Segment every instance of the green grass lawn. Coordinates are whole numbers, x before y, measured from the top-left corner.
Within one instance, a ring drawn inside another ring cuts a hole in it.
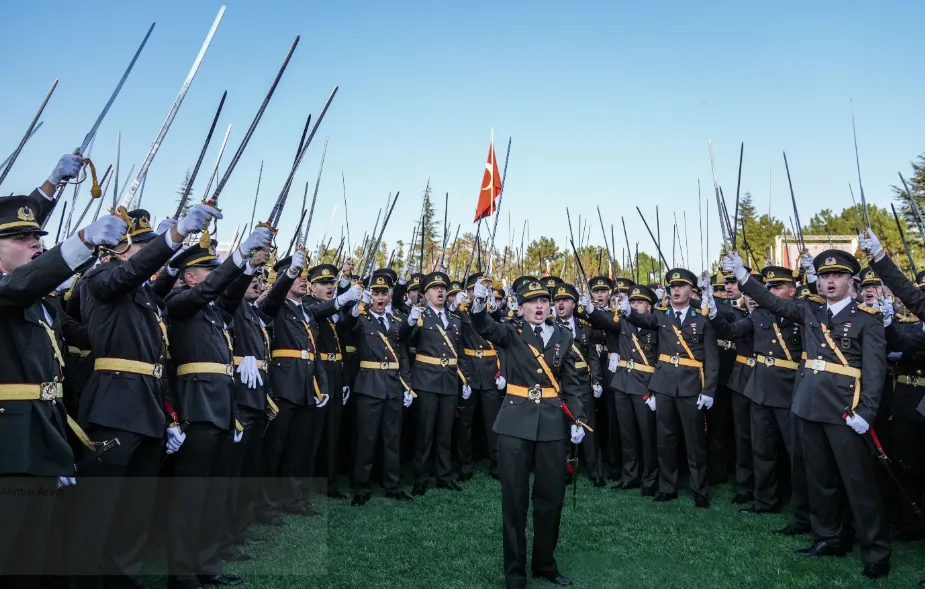
[[[787,515],[743,516],[730,502],[732,494],[729,484],[717,487],[709,510],[695,509],[689,493],[669,504],[655,504],[635,491],[625,492],[595,488],[583,477],[578,484],[578,506],[572,508],[572,488],[568,488],[557,557],[561,572],[573,578],[575,586],[588,588],[667,589],[828,588],[873,586],[913,588],[925,575],[925,547],[918,543],[896,545],[889,580],[872,582],[861,576],[862,565],[857,548],[845,558],[799,559],[791,551],[809,545],[809,537],[781,538],[771,532],[787,523]],[[325,516],[313,518],[286,516],[287,526],[254,529],[255,534],[269,539],[267,545],[249,550],[257,562],[226,567],[226,571],[243,576],[247,586],[264,588],[315,587],[379,589],[504,588],[502,569],[500,484],[479,470],[462,493],[431,489],[425,497],[403,504],[377,495],[363,507],[351,507],[347,501],[315,500]],[[531,581],[530,587],[554,587],[546,581]]]

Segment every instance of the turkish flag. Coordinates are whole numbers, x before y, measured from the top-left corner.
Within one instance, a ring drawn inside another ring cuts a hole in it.
[[[483,176],[474,222],[478,222],[479,220],[489,216],[495,211],[495,202],[500,195],[502,190],[502,183],[492,142],[490,145],[488,158]]]

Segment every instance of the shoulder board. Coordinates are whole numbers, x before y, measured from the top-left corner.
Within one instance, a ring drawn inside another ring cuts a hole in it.
[[[920,320],[914,315],[911,314],[907,316],[900,316],[898,314],[895,318],[901,323],[916,323]]]
[[[813,302],[817,303],[818,304],[823,304],[826,302],[825,298],[819,295],[809,295],[808,299]]]
[[[510,309],[507,315],[508,319],[512,319],[514,316],[515,315],[513,309]]]
[[[862,311],[869,314],[874,315],[880,315],[880,310],[869,307],[865,305],[858,305],[857,308]]]
[[[579,319],[579,323],[580,325],[590,327],[591,325],[592,324],[588,321],[583,319]]]

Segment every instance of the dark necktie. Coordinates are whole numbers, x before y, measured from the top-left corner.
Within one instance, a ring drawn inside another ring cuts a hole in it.
[[[381,327],[381,329],[383,333],[387,333],[388,329],[386,325],[384,317],[379,316],[381,317],[378,317],[378,321]]]
[[[445,324],[442,311],[441,311],[437,313],[437,315],[438,319],[442,327],[445,327]]]
[[[680,327],[682,326],[682,314],[680,311],[676,311],[675,314],[676,318],[676,322],[679,328]]]
[[[534,328],[534,332],[537,339],[540,343],[541,345],[545,346],[542,336],[543,331],[541,327],[539,326],[535,326]]]
[[[834,315],[830,307],[827,310],[827,326],[831,331]]]

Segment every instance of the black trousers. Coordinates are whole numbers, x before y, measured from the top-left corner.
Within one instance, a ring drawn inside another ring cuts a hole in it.
[[[727,387],[722,385],[717,387],[713,406],[704,413],[707,425],[707,434],[709,469],[710,481],[714,483],[722,483],[727,481],[729,477],[731,444],[733,423],[732,396],[736,394]]]
[[[558,572],[554,554],[558,539],[565,490],[564,457],[566,450],[565,440],[542,442],[536,442],[498,434],[499,472],[502,490],[503,548],[505,576],[508,589],[522,589],[527,585],[526,562],[526,541],[527,515],[530,499],[530,472],[534,473],[534,483],[532,493],[533,515],[532,572],[536,574],[550,574]]]
[[[237,409],[239,421],[243,427],[242,439],[233,445],[230,474],[225,516],[223,524],[223,556],[232,556],[238,551],[234,546],[241,541],[247,528],[253,521],[255,503],[259,490],[260,451],[266,426],[265,411],[239,405]]]
[[[617,390],[605,386],[603,395],[605,404],[607,421],[607,433],[601,445],[602,449],[606,447],[607,461],[609,466],[610,478],[614,480],[620,480],[625,457],[624,451],[622,447],[624,440],[622,432],[622,424],[619,414],[620,410],[616,398]],[[604,370],[605,383],[613,379],[613,374]]]
[[[789,456],[793,459],[793,440],[790,409],[772,407],[751,403],[750,412],[754,474],[754,502],[757,507],[763,509],[776,509],[780,507],[782,500],[778,477],[780,467],[779,446],[782,440]],[[802,520],[808,521],[806,513]]]
[[[920,505],[922,496],[925,491],[925,423],[911,420],[895,414],[892,423],[892,442],[891,455],[897,477],[909,496]],[[923,533],[923,518],[916,516],[905,498],[900,495],[895,498],[894,525],[905,533],[918,534]]]
[[[753,462],[752,434],[751,429],[751,400],[738,392],[731,391],[732,417],[735,439],[735,474],[737,494],[752,496],[755,485],[755,478]]]
[[[708,457],[705,427],[705,414],[697,408],[697,396],[683,397],[668,396],[656,393],[657,448],[659,469],[659,493],[676,493],[678,479],[677,448],[679,435],[683,435],[685,441],[690,478],[690,487],[696,493],[707,497],[709,490],[709,484],[707,464]]]
[[[233,447],[233,431],[217,428],[212,423],[191,423],[185,430],[186,439],[174,458],[174,477],[171,481],[173,489],[168,516],[168,557],[170,574],[177,584],[186,584],[194,576],[213,576],[221,574],[221,562],[218,554],[222,537],[222,523],[224,516]]]
[[[656,413],[648,408],[642,396],[630,395],[614,389],[612,396],[618,419],[622,450],[622,459],[621,480],[624,485],[640,485],[645,489],[655,491],[658,485],[658,463],[656,421]]]
[[[52,523],[52,518],[56,502],[63,499],[57,489],[57,478],[2,475],[0,481],[0,524],[0,585],[6,589],[38,589],[44,569],[44,564]]]
[[[791,516],[790,525],[807,529],[811,527],[808,483],[808,466],[805,459],[800,429],[795,424],[796,416],[791,413],[790,417],[791,457]]]
[[[446,395],[423,391],[417,391],[417,398],[414,403],[419,405],[419,418],[417,422],[414,467],[416,484],[427,484],[433,472],[431,454],[434,455],[436,482],[443,484],[452,482],[451,450],[452,428],[458,395]]]
[[[579,448],[585,460],[585,466],[591,479],[601,478],[603,475],[599,442],[599,437],[596,432],[597,424],[596,401],[590,388],[586,386],[587,390],[582,392],[582,403],[586,418],[591,429],[596,430],[593,432],[585,430],[586,434]]]
[[[325,366],[328,376],[328,393],[331,399],[322,410],[326,412],[318,460],[321,464],[318,474],[325,477],[327,488],[332,491],[336,490],[338,477],[341,473],[340,436],[344,412],[343,397],[343,379],[340,374],[335,379],[334,370],[342,374],[342,362],[326,362]]]
[[[370,492],[370,479],[375,460],[377,446],[381,440],[383,463],[383,486],[388,494],[401,491],[400,439],[404,409],[402,398],[388,399],[380,399],[358,393],[355,397],[357,424],[357,453],[353,477],[355,490],[358,494]]]
[[[842,543],[845,539],[844,528],[846,509],[843,497],[847,497],[860,543],[862,557],[865,562],[881,562],[890,558],[891,548],[884,507],[877,484],[877,464],[864,438],[870,434],[859,435],[846,425],[813,422],[793,416],[807,466],[810,513],[813,532],[817,540]]]
[[[261,454],[261,488],[256,517],[264,521],[270,518],[280,508],[293,508],[306,504],[303,494],[317,454],[323,428],[324,408],[318,409],[314,405],[306,406],[279,399],[277,403],[279,410],[277,417],[266,427]]]
[[[496,388],[490,389],[474,389],[468,400],[461,400],[461,409],[459,417],[456,421],[457,456],[462,474],[471,474],[473,470],[472,445],[472,430],[476,414],[480,412],[485,425],[488,441],[490,468],[491,474],[497,474],[497,437],[493,430],[493,425],[499,409],[501,400],[501,392]]]
[[[164,448],[164,439],[103,427],[87,428],[88,435],[96,442],[118,439],[119,444],[100,457],[100,461],[92,462],[77,472],[78,484],[73,488],[74,498],[65,517],[63,560],[65,569],[61,572],[71,577],[69,587],[96,587],[100,577],[105,576],[105,587],[140,587],[139,575],[142,567],[142,556],[149,537],[150,523],[157,491],[157,477]]]

